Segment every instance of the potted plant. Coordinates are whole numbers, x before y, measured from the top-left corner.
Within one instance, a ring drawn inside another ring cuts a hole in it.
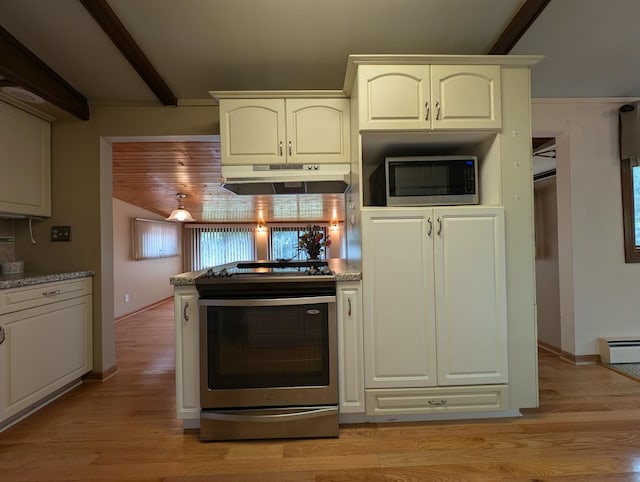
[[[322,228],[318,225],[313,225],[311,226],[307,226],[307,230],[303,234],[299,236],[298,246],[300,251],[306,252],[309,259],[319,259],[321,250],[331,245],[331,241]]]

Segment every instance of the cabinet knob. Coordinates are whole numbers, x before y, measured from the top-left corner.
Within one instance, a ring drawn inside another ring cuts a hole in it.
[[[187,322],[189,321],[189,316],[187,311],[189,307],[189,303],[187,300],[184,304],[183,311],[183,317],[186,323]]]

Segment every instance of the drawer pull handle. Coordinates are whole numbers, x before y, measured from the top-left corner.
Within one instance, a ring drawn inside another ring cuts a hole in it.
[[[45,296],[53,296],[61,293],[61,290],[59,289],[55,289],[57,290],[43,292],[42,295]]]
[[[0,326],[0,345],[4,343],[6,337],[5,332],[5,331],[4,327]]]
[[[447,400],[445,399],[441,399],[443,400],[428,400],[428,404],[432,406],[446,406],[447,404]]]
[[[184,305],[183,312],[183,317],[186,323],[187,322],[189,321],[189,316],[187,312],[189,306],[189,302],[187,300]]]

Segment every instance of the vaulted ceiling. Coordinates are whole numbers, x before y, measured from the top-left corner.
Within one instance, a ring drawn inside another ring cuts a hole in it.
[[[428,0],[267,0],[1,0],[0,5],[0,88],[23,87],[46,100],[35,107],[58,118],[89,118],[89,105],[104,103],[148,103],[164,105],[211,101],[209,90],[342,89],[348,54],[374,53],[467,54],[540,54],[546,57],[532,70],[532,93],[534,97],[640,97],[640,63],[636,62],[640,33],[636,25],[640,12],[639,0]],[[155,212],[168,213],[176,202],[166,191],[179,188],[187,170],[191,182],[199,182],[200,193],[212,193],[217,202],[209,220],[242,218],[243,205],[257,204],[258,200],[231,200],[219,188],[219,162],[217,146],[162,143],[157,146],[114,146],[114,195]],[[150,150],[164,161],[144,165]],[[158,185],[164,185],[163,200],[141,192],[159,193]],[[291,201],[298,212],[306,198]],[[188,152],[191,160],[181,168],[180,159]],[[136,169],[144,169],[145,175],[131,176]],[[161,155],[156,147],[169,148]]]

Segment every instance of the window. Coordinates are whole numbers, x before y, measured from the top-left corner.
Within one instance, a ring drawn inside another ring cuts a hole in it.
[[[179,225],[167,222],[135,218],[133,221],[133,256],[134,260],[141,260],[152,259],[176,256],[180,254],[179,243]]]
[[[241,260],[250,260],[255,258],[256,254],[254,231],[254,227],[240,226],[215,227],[192,225],[185,226],[187,232],[185,244],[186,248],[187,268],[193,271]]]
[[[271,227],[270,232],[269,257],[273,260],[280,259],[290,259],[303,260],[308,258],[307,254],[298,249],[298,245],[299,237],[307,230],[307,226],[294,226],[292,227]],[[326,227],[323,228],[325,240],[327,236]],[[327,256],[328,252],[323,253]]]
[[[627,263],[636,262],[640,262],[640,158],[635,157],[621,161],[621,177],[622,187],[623,209],[624,240],[625,244],[625,258]]]

